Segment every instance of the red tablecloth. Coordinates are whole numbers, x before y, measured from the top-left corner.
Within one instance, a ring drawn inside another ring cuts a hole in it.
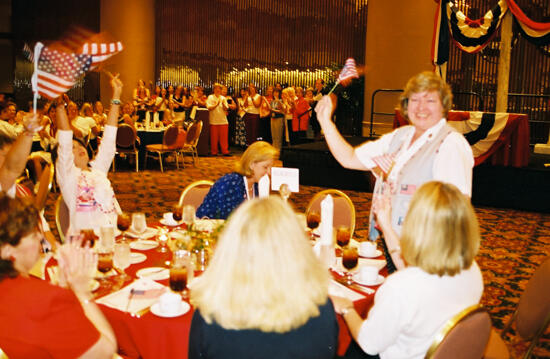
[[[127,313],[100,304],[99,306],[114,330],[119,348],[119,353],[123,358],[164,359],[187,358],[189,334],[193,312],[193,308],[182,316],[174,318],[162,318],[148,312],[139,317],[134,317]],[[93,294],[98,298],[120,289],[131,282],[136,276],[136,272],[142,268],[160,266],[165,266],[165,262],[171,258],[171,252],[161,253],[154,249],[143,251],[132,250],[144,254],[148,257],[144,262],[131,265],[125,272],[132,278],[123,283],[118,276],[112,276],[101,282],[101,287]],[[338,342],[338,354],[343,355],[347,349],[352,339],[343,318],[338,314],[338,322],[340,328]],[[374,294],[367,295],[366,293],[358,291],[364,298],[355,302],[355,308],[361,316],[365,317],[373,302]],[[56,261],[52,259],[47,266],[56,265]],[[168,280],[157,281],[168,286]],[[382,269],[381,274],[387,275],[386,269]],[[334,277],[339,275],[333,272]],[[375,290],[379,287],[371,287]]]
[[[528,116],[524,114],[504,113],[488,113],[464,111],[450,111],[447,118],[450,125],[466,135],[469,140],[476,143],[470,143],[475,156],[475,166],[488,160],[491,164],[496,165],[519,167],[523,167],[528,165],[529,155],[529,129]],[[401,115],[399,111],[395,109],[395,114],[393,126],[395,128],[408,124],[406,120]],[[463,121],[464,123],[459,126],[453,126],[452,121]]]

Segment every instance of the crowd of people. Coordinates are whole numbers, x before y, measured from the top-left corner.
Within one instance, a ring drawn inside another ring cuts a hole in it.
[[[236,111],[235,139],[249,146],[237,163],[236,171],[219,178],[198,209],[196,215],[227,219],[211,262],[203,274],[192,282],[190,300],[195,309],[189,336],[189,358],[334,358],[338,341],[337,313],[342,316],[359,348],[359,357],[402,358],[423,358],[433,340],[446,321],[465,308],[479,302],[484,284],[475,259],[480,243],[477,219],[470,203],[473,155],[465,139],[447,126],[445,117],[453,102],[449,86],[434,73],[423,72],[410,79],[400,101],[401,111],[411,124],[355,149],[347,143],[331,120],[335,100],[329,96],[316,98],[312,89],[267,87],[265,96],[259,95],[253,85],[241,90],[238,100],[227,96],[223,85],[215,84],[211,96],[197,90],[193,101],[186,88],[155,89],[152,96],[141,81],[134,93],[136,104],[120,103],[122,84],[117,76],[111,78],[112,94],[111,106],[106,116],[100,103],[80,108],[84,116],[94,119],[87,127],[68,97],[59,97],[42,115],[49,118],[49,123],[30,113],[17,124],[17,109],[4,106],[0,116],[12,118],[15,137],[0,137],[0,241],[0,319],[0,345],[11,358],[40,357],[78,357],[109,358],[116,350],[116,335],[98,307],[94,303],[89,288],[83,285],[91,278],[89,267],[94,255],[91,249],[72,241],[57,248],[63,289],[30,277],[28,272],[39,256],[43,235],[37,210],[27,200],[18,198],[15,179],[21,174],[34,137],[54,129],[57,158],[57,179],[70,215],[70,231],[113,224],[120,209],[107,174],[114,155],[118,122],[147,120],[153,96],[159,112],[165,109],[160,121],[185,121],[195,102],[208,108],[216,144],[226,154],[227,112]],[[278,157],[281,143],[287,139],[299,141],[307,130],[312,106],[328,144],[335,158],[345,167],[372,171],[377,178],[370,221],[370,240],[382,242],[391,274],[376,292],[373,306],[365,320],[357,313],[351,300],[328,295],[329,273],[313,251],[299,218],[287,202],[275,197],[258,198],[257,184]],[[95,128],[101,124],[105,128],[93,162],[80,138],[99,134]],[[273,141],[260,141],[251,137],[251,130],[267,135],[268,130]],[[34,295],[42,298],[39,306],[30,298]],[[123,109],[132,105],[137,114]],[[317,90],[322,93],[321,81]]]

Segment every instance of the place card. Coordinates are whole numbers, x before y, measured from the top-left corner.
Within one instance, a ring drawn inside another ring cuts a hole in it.
[[[299,192],[299,168],[272,167],[271,172],[271,189],[274,191],[279,191],[280,186],[285,183],[287,184],[291,192],[295,193]]]

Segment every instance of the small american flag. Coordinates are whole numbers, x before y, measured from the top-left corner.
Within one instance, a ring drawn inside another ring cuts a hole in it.
[[[376,156],[371,158],[372,160],[376,165],[384,174],[387,177],[393,166],[395,161],[395,154],[391,153],[393,154],[385,154],[378,156]]]
[[[406,184],[402,184],[399,193],[402,194],[409,195],[413,195],[415,192],[417,187],[415,186],[417,185]]]
[[[41,96],[49,99],[53,99],[66,92],[72,88],[77,81],[79,77],[83,76],[90,68],[92,63],[92,55],[68,53],[46,47],[40,43],[36,44],[34,54],[39,57],[36,62],[35,71],[33,75],[33,91],[38,92]]]
[[[25,43],[22,50],[23,54],[29,61],[34,62],[34,54],[32,50],[27,43]]]
[[[105,60],[123,50],[122,42],[112,42],[110,43],[85,43],[82,48],[82,54],[88,54],[92,56],[92,62],[90,70],[94,70]]]
[[[344,66],[342,70],[339,75],[338,80],[339,82],[352,78],[359,78],[358,72],[357,72],[355,60],[352,58],[348,58],[346,61]]]

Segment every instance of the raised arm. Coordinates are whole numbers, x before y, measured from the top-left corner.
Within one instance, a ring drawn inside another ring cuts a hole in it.
[[[385,239],[387,248],[397,270],[402,269],[406,266],[401,254],[400,237],[394,229],[391,223],[391,206],[390,191],[387,185],[383,194],[375,196],[373,204],[373,209],[378,225],[382,231]]]
[[[121,102],[120,101],[120,97],[122,90],[123,85],[120,79],[118,74],[115,76],[111,76],[111,86],[113,90],[113,94],[110,108],[107,120],[105,125],[114,126],[118,126],[118,119]]]
[[[40,129],[39,121],[37,115],[31,115],[26,118],[25,129],[18,137],[15,142],[7,153],[3,164],[0,168],[0,184],[3,190],[7,190],[12,187],[16,180],[22,173],[26,165],[26,159],[30,152],[32,145],[34,133]]]
[[[331,120],[333,105],[331,98],[328,96],[324,96],[319,102],[316,107],[317,118],[322,128],[328,145],[331,152],[338,162],[344,167],[351,169],[364,170],[368,170],[357,157],[354,149],[341,135],[335,125]]]

